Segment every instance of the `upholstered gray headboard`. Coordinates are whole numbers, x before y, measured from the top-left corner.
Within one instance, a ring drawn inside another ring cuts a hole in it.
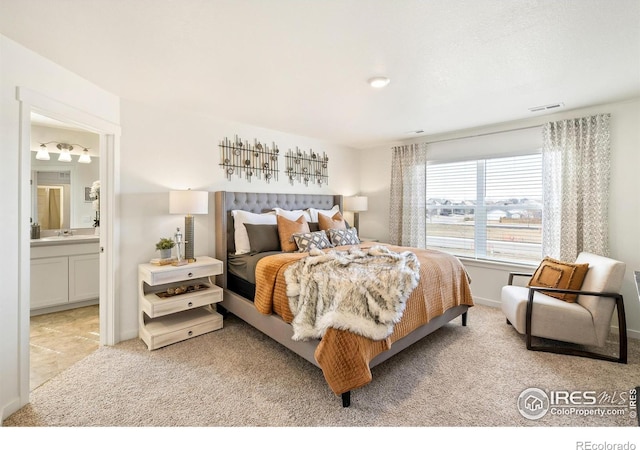
[[[231,210],[243,210],[255,213],[262,213],[276,207],[288,210],[306,209],[311,207],[318,209],[330,209],[335,205],[339,205],[340,211],[343,211],[343,196],[327,194],[296,194],[262,193],[216,191],[215,199],[216,258],[224,262],[225,273],[217,278],[217,284],[226,289],[226,266],[228,253],[234,251],[234,228]]]

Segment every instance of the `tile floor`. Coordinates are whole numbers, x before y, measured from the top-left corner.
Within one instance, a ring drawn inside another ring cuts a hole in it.
[[[33,390],[53,377],[98,349],[99,345],[99,305],[93,305],[65,311],[34,316],[30,320],[30,389]]]

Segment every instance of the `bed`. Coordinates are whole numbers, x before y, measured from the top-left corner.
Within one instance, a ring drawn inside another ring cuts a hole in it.
[[[216,283],[223,288],[223,301],[218,305],[222,312],[233,314],[321,369],[332,392],[342,398],[342,406],[350,406],[352,391],[372,381],[370,369],[381,363],[456,318],[461,317],[461,326],[466,326],[467,309],[473,305],[466,272],[459,261],[446,253],[364,242],[357,247],[368,252],[382,246],[394,251],[416,255],[420,262],[420,281],[407,300],[403,315],[390,336],[384,339],[374,340],[343,329],[329,328],[321,339],[294,340],[293,316],[284,297],[286,298],[285,267],[310,254],[272,251],[249,254],[242,258],[236,256],[233,210],[262,215],[276,207],[286,211],[315,209],[327,211],[336,208],[342,212],[342,196],[318,194],[279,194],[217,191],[215,197],[216,258],[224,262],[225,271],[216,278]],[[281,265],[276,269],[267,269],[272,263]],[[347,251],[348,246],[335,249]],[[271,277],[266,285],[264,277]]]

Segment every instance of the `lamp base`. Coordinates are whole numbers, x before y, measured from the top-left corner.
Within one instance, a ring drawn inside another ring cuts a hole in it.
[[[195,262],[194,251],[194,219],[192,215],[186,215],[185,218],[185,253],[184,257],[186,261],[191,262]]]

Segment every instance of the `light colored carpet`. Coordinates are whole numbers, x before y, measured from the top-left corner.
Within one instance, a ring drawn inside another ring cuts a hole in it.
[[[630,339],[629,364],[625,365],[582,358],[527,351],[522,337],[507,325],[500,310],[479,305],[469,311],[468,327],[461,327],[459,319],[372,370],[373,383],[352,392],[352,407],[342,408],[340,399],[329,390],[320,370],[233,316],[227,317],[221,330],[151,352],[136,338],[111,347],[103,347],[32,392],[31,403],[5,420],[3,426],[107,426],[130,427],[148,426],[303,427],[363,427],[386,426],[426,427],[496,427],[569,426],[626,427],[637,426],[637,420],[626,414],[618,416],[549,415],[537,420],[524,419],[516,407],[518,396],[527,388],[536,387],[547,391],[570,390],[627,393],[640,383],[640,341]]]

